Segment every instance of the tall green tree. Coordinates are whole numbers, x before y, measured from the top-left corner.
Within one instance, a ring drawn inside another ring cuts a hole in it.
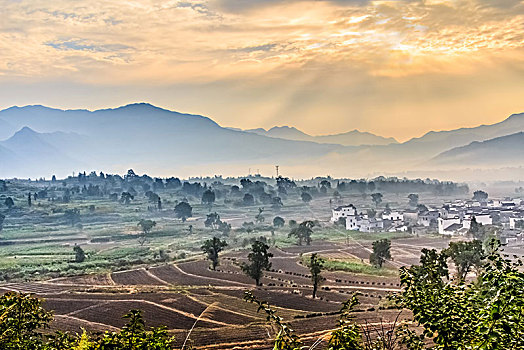
[[[205,241],[201,247],[202,251],[206,254],[208,260],[210,260],[212,264],[212,269],[215,270],[219,263],[219,254],[224,248],[228,246],[227,242],[216,237]]]
[[[5,220],[5,216],[6,215],[0,214],[0,233],[3,229],[3,225]]]
[[[383,195],[380,193],[372,193],[371,196],[372,200],[376,207],[378,207],[382,202]]]
[[[176,205],[174,210],[175,214],[176,217],[182,220],[182,222],[185,222],[188,218],[192,217],[192,208],[190,204],[186,202],[181,202]]]
[[[142,219],[138,222],[139,223],[136,225],[140,227],[142,231],[138,239],[138,240],[141,246],[142,245],[147,241],[147,236],[151,231],[157,224],[155,221],[147,219]]]
[[[298,240],[298,245],[302,245],[303,240],[307,244],[305,245],[310,245],[311,243],[311,236],[313,232],[313,228],[315,224],[312,220],[307,220],[298,225],[299,226],[294,227],[288,235],[288,237],[296,237]]]
[[[75,262],[77,263],[81,263],[85,261],[85,253],[83,249],[80,246],[76,245],[75,245],[73,249],[73,250],[75,254]]]
[[[310,258],[309,265],[310,272],[312,281],[313,283],[313,287],[312,298],[315,299],[316,297],[317,292],[318,288],[325,279],[321,276],[322,266],[323,268],[324,261],[322,258],[318,257],[317,253],[313,253]]]
[[[382,267],[385,261],[391,259],[390,251],[391,243],[390,239],[382,239],[376,241],[372,243],[373,252],[370,255],[370,263],[379,268]]]
[[[210,189],[208,189],[202,193],[202,204],[206,204],[210,209],[215,201],[215,192]]]
[[[285,223],[285,221],[282,217],[278,216],[276,216],[273,220],[273,226],[276,227],[283,227]]]
[[[306,192],[302,192],[301,196],[301,200],[305,203],[307,204],[312,201],[312,196],[308,193]]]
[[[14,202],[12,198],[11,197],[7,197],[4,202],[4,205],[9,208],[7,209],[12,209],[14,205]]]
[[[248,255],[248,263],[244,263],[241,267],[244,272],[250,277],[254,279],[257,286],[261,285],[260,284],[260,279],[262,278],[264,270],[269,270],[271,266],[270,258],[273,257],[273,253],[268,252],[270,246],[258,240],[252,244],[251,252]]]
[[[457,270],[457,277],[459,281],[464,281],[472,268],[481,268],[485,262],[485,255],[481,240],[474,240],[469,242],[464,241],[462,242],[450,242],[449,247],[444,251],[452,260]]]
[[[66,209],[64,213],[64,217],[66,221],[70,223],[73,228],[77,223],[81,222],[80,221],[80,210],[77,208],[74,208],[70,209]]]
[[[414,193],[412,193],[408,195],[409,203],[410,206],[413,207],[417,207],[419,199],[419,195]]]

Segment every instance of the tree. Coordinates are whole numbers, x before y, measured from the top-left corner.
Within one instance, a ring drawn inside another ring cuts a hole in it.
[[[133,201],[134,197],[130,192],[122,192],[120,202],[126,205],[129,205],[131,201],[132,199]]]
[[[258,213],[255,217],[255,222],[261,224],[259,223],[263,223],[265,221],[265,217],[261,214],[264,212],[264,208],[258,208]]]
[[[0,328],[0,349],[20,350],[27,349],[39,349],[44,339],[42,333],[38,330],[47,326],[52,318],[52,314],[44,309],[40,300],[32,297],[28,294],[19,294],[12,292],[8,292],[0,297],[0,313],[1,317]]]
[[[157,223],[154,221],[147,219],[142,219],[138,222],[137,226],[138,226],[142,229],[142,233],[139,237],[139,241],[140,245],[142,245],[146,242],[147,238],[147,236],[156,225]]]
[[[215,192],[209,189],[205,191],[204,191],[202,195],[202,204],[208,205],[210,209],[215,201]]]
[[[29,209],[32,205],[32,202],[31,193],[28,193],[27,200]]]
[[[390,239],[382,239],[372,243],[373,251],[370,255],[370,263],[379,268],[383,267],[383,263],[387,260],[391,259],[390,251],[391,243]]]
[[[228,246],[227,242],[216,237],[205,241],[201,247],[202,251],[206,254],[208,259],[212,262],[212,269],[215,270],[219,263],[219,254],[224,248]]]
[[[312,200],[312,196],[308,193],[306,192],[302,192],[301,196],[301,200],[305,203],[307,204],[308,203]]]
[[[378,207],[382,201],[383,195],[380,193],[373,193],[372,195],[371,193],[372,200],[376,207]]]
[[[80,210],[77,208],[72,208],[74,209],[69,209],[65,210],[64,215],[66,221],[70,223],[73,228],[77,223],[81,222],[80,221]]]
[[[471,219],[470,223],[470,227],[468,231],[468,233],[476,239],[479,240],[483,240],[485,236],[485,232],[484,228],[482,224],[477,222],[477,221],[474,215]]]
[[[473,199],[477,201],[485,201],[488,197],[488,193],[484,191],[480,190],[476,190],[473,195]]]
[[[512,261],[501,256],[498,243],[492,239],[489,250],[491,253],[487,256],[485,268],[477,278],[477,282],[465,285],[452,283],[449,277],[446,251],[438,252],[434,250],[423,249],[419,265],[400,269],[402,292],[395,298],[399,307],[404,307],[412,311],[414,322],[423,327],[422,339],[426,338],[434,345],[433,349],[455,349],[459,350],[476,349],[524,349],[524,320],[522,316],[524,304],[524,273],[520,271],[521,263]]]
[[[12,209],[13,205],[14,207],[14,202],[12,198],[11,197],[7,197],[4,202],[5,206],[9,207],[8,208],[8,209]]]
[[[174,210],[175,214],[176,217],[180,219],[184,222],[188,219],[186,218],[192,217],[192,208],[190,204],[186,202],[181,202],[176,205]]]
[[[243,198],[243,205],[246,206],[253,206],[255,204],[253,195],[246,193]]]
[[[464,241],[462,242],[450,242],[449,247],[444,251],[447,256],[449,256],[456,266],[457,272],[458,281],[464,281],[470,270],[474,267],[478,269],[484,265],[484,260],[485,256],[481,241],[477,240],[474,240],[469,242]]]
[[[413,207],[417,207],[419,199],[419,195],[413,193],[408,195],[409,203],[410,206]]]
[[[243,263],[241,267],[244,273],[245,273],[250,277],[254,279],[257,286],[261,285],[260,284],[260,279],[262,278],[264,270],[269,270],[271,267],[271,262],[268,260],[274,255],[268,252],[269,246],[261,241],[257,240],[252,245],[252,249],[248,256],[248,263]]]
[[[302,245],[302,242],[305,241],[307,246],[311,244],[311,235],[313,232],[312,228],[316,225],[313,221],[308,220],[303,222],[299,225],[293,228],[289,234],[288,237],[292,237],[293,236],[297,237],[298,241],[298,245]]]
[[[217,213],[216,212],[208,214],[207,213],[207,217],[204,223],[205,225],[205,227],[210,227],[214,230],[216,230],[218,229],[221,222],[220,217],[221,216]]]
[[[317,256],[317,253],[313,253],[310,258],[309,267],[313,284],[313,287],[312,298],[315,299],[318,288],[320,285],[324,280],[324,279],[321,275],[321,271],[324,263],[323,259]]]
[[[80,263],[84,262],[85,258],[85,253],[83,249],[80,246],[76,245],[75,245],[73,249],[75,254],[75,261],[76,263]]]
[[[285,225],[285,221],[282,217],[278,216],[276,216],[273,220],[273,226],[276,227],[283,227]]]
[[[0,233],[3,229],[3,225],[5,220],[5,216],[6,215],[0,214]]]

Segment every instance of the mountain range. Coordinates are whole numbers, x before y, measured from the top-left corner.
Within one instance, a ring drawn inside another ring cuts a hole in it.
[[[301,131],[294,127],[286,126],[276,126],[268,130],[262,128],[243,130],[260,135],[276,138],[279,138],[298,141],[309,141],[318,143],[337,144],[348,146],[377,145],[386,145],[395,143],[399,143],[393,138],[387,138],[367,132],[363,132],[355,130],[344,133],[330,135],[312,136]]]
[[[432,132],[400,144],[395,140],[355,130],[337,135],[311,136],[293,127],[275,127],[268,130],[261,129],[243,130],[222,127],[208,117],[178,113],[143,103],[138,103],[117,108],[92,111],[84,110],[62,110],[39,106],[13,107],[0,111],[0,144],[0,177],[15,177],[66,176],[74,171],[93,170],[122,173],[130,168],[159,176],[179,176],[219,174],[236,175],[259,171],[272,174],[275,165],[280,165],[287,176],[306,177],[322,174],[344,177],[365,177],[373,173],[397,173],[414,170],[434,171],[479,166],[492,168],[524,165],[521,152],[524,127],[524,114],[515,114],[497,124],[446,131]]]

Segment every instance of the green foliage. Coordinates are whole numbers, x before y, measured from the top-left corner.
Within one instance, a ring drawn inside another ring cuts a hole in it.
[[[64,215],[65,220],[69,223],[70,223],[72,227],[76,225],[76,224],[80,222],[80,210],[77,208],[72,208],[74,209],[69,209],[65,210]]]
[[[484,251],[482,246],[482,242],[478,240],[475,240],[470,242],[450,242],[449,247],[444,252],[449,256],[456,266],[457,272],[457,277],[459,281],[464,281],[471,268],[476,268],[478,269],[484,265]]]
[[[481,201],[486,200],[488,197],[488,193],[484,191],[480,190],[478,190],[474,192],[473,197],[474,200]]]
[[[274,255],[268,252],[269,246],[261,241],[257,240],[252,245],[252,250],[248,255],[248,259],[249,263],[244,263],[241,267],[244,272],[250,277],[254,279],[257,286],[260,285],[260,279],[262,278],[264,270],[268,270],[271,268],[271,264],[269,260]]]
[[[409,203],[410,206],[413,207],[417,207],[419,199],[419,195],[413,193],[408,195]]]
[[[209,205],[207,206],[212,206],[215,201],[215,192],[209,189],[205,191],[204,191],[202,195],[202,204]]]
[[[278,216],[276,216],[273,220],[273,226],[276,227],[283,227],[285,225],[285,221],[282,217]]]
[[[9,350],[15,350],[38,349],[43,342],[44,338],[40,330],[47,327],[52,318],[51,314],[42,308],[41,301],[27,294],[21,294],[9,292],[0,297],[0,349]]]
[[[308,193],[306,192],[302,192],[301,197],[301,198],[304,203],[308,203],[312,200],[312,196]]]
[[[227,242],[216,237],[205,241],[201,248],[203,252],[207,255],[207,257],[212,263],[212,269],[215,270],[219,263],[219,254],[224,248],[228,246]]]
[[[40,330],[48,328],[53,316],[42,308],[42,301],[27,294],[21,294],[10,292],[0,297],[0,350],[25,350],[29,349],[42,350],[169,350],[174,349],[174,338],[170,337],[165,327],[147,329],[140,311],[132,309],[124,318],[128,319],[128,323],[118,332],[107,332],[99,336],[90,336],[85,332],[79,336],[60,332],[44,335]]]
[[[380,193],[372,193],[371,196],[373,203],[378,207],[382,201],[383,195]]]
[[[79,246],[75,245],[73,249],[75,254],[75,262],[77,263],[81,263],[85,261],[85,253],[83,249]]]
[[[142,245],[147,241],[147,236],[156,225],[157,224],[155,221],[147,219],[142,219],[138,222],[137,226],[139,226],[142,230],[142,232],[138,239],[141,246]]]
[[[307,246],[311,244],[311,235],[314,231],[312,229],[315,225],[314,221],[308,220],[303,222],[299,225],[294,227],[288,235],[288,237],[296,237],[298,240],[298,245],[302,245],[302,242],[305,241]]]
[[[313,284],[313,290],[312,294],[313,300],[316,296],[316,294],[319,286],[325,279],[321,276],[322,266],[323,268],[324,261],[322,258],[318,257],[317,253],[313,253],[310,258],[309,266],[311,277]]]
[[[339,327],[331,333],[331,336],[328,345],[328,350],[354,350],[363,349],[361,342],[361,336],[360,327],[353,322],[351,313],[353,310],[359,303],[357,296],[354,295],[344,303],[341,309],[341,316],[339,322]]]
[[[370,255],[370,263],[379,268],[383,267],[383,263],[387,260],[391,259],[390,251],[391,243],[390,239],[383,239],[373,242],[372,246],[374,251]]]
[[[11,197],[7,197],[4,202],[4,205],[9,208],[7,209],[12,209],[13,205],[14,207],[14,202],[12,198]]]
[[[413,311],[414,318],[423,328],[423,336],[430,338],[435,345],[432,349],[524,349],[524,293],[524,273],[519,270],[522,266],[522,261],[512,262],[499,254],[498,243],[494,240],[490,244],[490,253],[487,258],[488,263],[478,277],[477,281],[468,285],[451,283],[449,277],[446,252],[438,253],[434,250],[424,249],[420,265],[409,268],[402,268],[400,273],[403,292],[395,297],[400,305]]]
[[[283,322],[282,318],[276,315],[275,310],[271,309],[270,305],[266,302],[260,301],[250,292],[245,292],[244,299],[249,302],[257,304],[258,308],[257,312],[263,311],[266,313],[268,322],[276,326],[278,330],[274,343],[273,350],[299,350],[303,349],[303,344],[290,326],[289,324]]]
[[[181,202],[176,205],[174,210],[175,214],[176,217],[180,219],[184,222],[189,218],[192,217],[192,208],[190,204],[186,202]]]

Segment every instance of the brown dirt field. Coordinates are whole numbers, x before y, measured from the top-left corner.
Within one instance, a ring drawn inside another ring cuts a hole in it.
[[[142,269],[132,270],[112,273],[111,277],[114,282],[119,285],[162,285],[164,284],[148,274],[146,270]]]
[[[57,283],[63,284],[82,285],[115,285],[109,274],[90,274],[88,275],[84,275],[68,277],[54,279],[52,282]]]

